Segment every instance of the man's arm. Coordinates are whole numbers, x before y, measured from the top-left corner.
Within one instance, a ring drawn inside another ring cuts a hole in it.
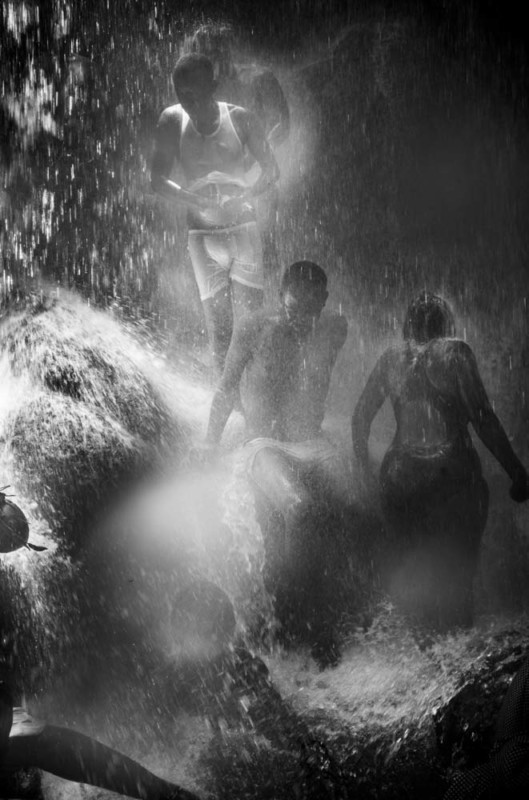
[[[175,182],[169,179],[174,164],[179,161],[179,147],[181,124],[181,118],[176,107],[170,107],[161,114],[156,130],[154,150],[151,168],[151,186],[154,192],[173,201],[196,208],[207,208],[211,206],[211,201],[185,189]]]
[[[353,451],[364,474],[369,475],[369,458],[368,443],[371,426],[374,419],[388,395],[387,370],[387,360],[388,356],[386,351],[379,359],[369,377],[365,387],[357,403],[352,416],[352,431]]]
[[[456,371],[459,394],[468,415],[469,420],[482,442],[495,457],[514,483],[511,489],[511,496],[518,501],[529,499],[529,480],[525,468],[514,452],[506,433],[491,405],[481,378],[475,357],[470,347],[465,342],[457,342],[451,356]]]
[[[226,358],[223,374],[221,380],[213,398],[209,418],[206,439],[207,444],[215,445],[219,444],[226,424],[234,407],[244,370],[252,354],[255,339],[256,325],[255,317],[251,315],[242,319],[235,328]]]
[[[281,145],[288,138],[290,131],[290,116],[288,104],[280,84],[274,74],[269,70],[265,70],[256,76],[252,82],[252,92],[254,96],[255,110],[259,117],[266,121],[266,138],[273,149]]]
[[[257,180],[244,194],[242,199],[249,199],[255,197],[264,192],[279,179],[279,169],[271,148],[265,136],[263,127],[256,115],[245,109],[235,106],[232,110],[232,118],[242,142],[261,167],[261,174]]]

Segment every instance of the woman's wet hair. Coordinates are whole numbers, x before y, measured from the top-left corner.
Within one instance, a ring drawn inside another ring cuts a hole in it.
[[[173,71],[172,78],[175,91],[178,92],[178,86],[189,77],[201,77],[204,82],[214,87],[214,68],[212,62],[206,55],[199,53],[190,53],[180,57]]]
[[[292,264],[285,269],[281,278],[280,290],[283,293],[291,288],[312,286],[310,287],[321,289],[322,291],[326,290],[327,284],[327,277],[323,269],[315,263],[307,260],[302,260]]]
[[[403,335],[405,340],[411,340],[421,343],[425,343],[433,339],[454,337],[456,334],[454,317],[449,306],[443,298],[427,291],[423,291],[409,305],[403,327]]]

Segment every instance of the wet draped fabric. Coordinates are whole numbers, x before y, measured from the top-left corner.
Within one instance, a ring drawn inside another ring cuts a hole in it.
[[[262,531],[265,553],[264,583],[267,590],[274,599],[275,615],[281,626],[280,639],[284,642],[311,643],[313,655],[323,663],[326,659],[331,662],[335,659],[337,651],[335,627],[338,619],[337,588],[339,582],[338,563],[342,569],[347,560],[343,541],[344,483],[350,480],[346,460],[337,448],[323,436],[300,442],[285,442],[263,437],[248,441],[236,455],[236,464],[246,472],[254,488],[256,516]],[[283,455],[288,463],[310,492],[311,502],[304,516],[288,528],[281,512],[272,506],[253,473],[255,460],[259,453],[268,449]]]
[[[384,513],[392,531],[392,541],[385,571],[391,594],[405,613],[418,620],[441,629],[455,625],[469,625],[472,619],[472,585],[477,566],[481,537],[486,522],[488,505],[488,488],[482,476],[477,454],[472,450],[463,451],[453,448],[430,455],[424,455],[404,450],[390,450],[384,459],[380,475]]]
[[[213,298],[218,292],[229,287],[230,281],[235,281],[251,288],[262,289],[264,284],[261,242],[255,221],[226,228],[209,230],[190,230],[188,236],[188,247],[201,300]]]
[[[336,448],[325,438],[321,437],[301,442],[286,442],[264,437],[260,437],[249,441],[245,444],[239,454],[240,458],[245,461],[246,470],[251,474],[255,458],[259,452],[268,448],[284,454],[288,459],[301,465],[310,466],[332,467],[336,463],[338,456]]]
[[[406,615],[441,630],[458,625],[466,626],[472,623],[472,585],[476,570],[481,537],[486,523],[488,507],[488,488],[482,476],[481,465],[465,425],[460,424],[467,416],[457,392],[449,391],[451,382],[436,381],[428,348],[412,353],[396,395],[392,400],[398,424],[396,439],[384,457],[380,473],[381,498],[384,514],[394,538],[384,567],[390,594]]]
[[[476,452],[472,448],[444,447],[431,451],[403,448],[393,448],[388,451],[382,463],[380,479],[384,509],[399,530],[399,534],[413,543],[416,539],[434,535],[437,531],[427,524],[428,518],[433,518],[453,505],[459,505],[458,500],[466,500],[472,505],[466,509],[469,517],[477,517],[480,523],[477,530],[466,529],[466,538],[470,547],[479,545],[480,529],[486,518],[487,500],[488,493]],[[450,526],[444,534],[450,536]]]
[[[336,445],[323,434],[310,440],[294,442],[282,441],[267,437],[258,437],[247,442],[234,456],[234,462],[237,468],[246,472],[252,482],[256,482],[254,471],[254,463],[257,455],[265,449],[282,454],[313,495],[315,502],[321,502],[328,507],[334,506],[334,510],[339,510],[343,505],[351,502],[353,481],[351,466],[344,454]]]

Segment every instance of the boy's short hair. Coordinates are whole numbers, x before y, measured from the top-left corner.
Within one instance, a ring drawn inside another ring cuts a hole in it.
[[[315,263],[307,260],[302,260],[293,263],[285,269],[281,278],[280,291],[284,292],[291,288],[303,286],[310,286],[317,289],[326,290],[327,284],[327,276],[323,269]]]
[[[199,53],[190,53],[180,57],[175,66],[172,76],[173,84],[176,92],[179,84],[186,78],[193,75],[202,76],[204,80],[213,86],[214,82],[214,69],[211,60],[203,54]]]

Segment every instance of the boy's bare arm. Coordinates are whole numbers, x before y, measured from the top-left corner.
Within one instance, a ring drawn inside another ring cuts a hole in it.
[[[362,469],[367,473],[369,468],[368,445],[370,430],[373,421],[388,395],[387,376],[387,357],[385,353],[377,362],[367,381],[366,385],[357,403],[352,416],[352,431],[353,451]]]

